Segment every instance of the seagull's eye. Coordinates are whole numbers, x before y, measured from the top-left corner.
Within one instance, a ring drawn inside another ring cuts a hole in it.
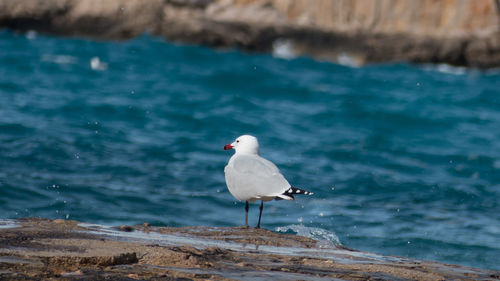
[[[241,141],[238,140],[235,142],[239,143]]]

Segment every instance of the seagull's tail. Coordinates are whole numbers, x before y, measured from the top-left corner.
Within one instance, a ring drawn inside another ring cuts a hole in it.
[[[293,187],[291,187],[284,192],[276,197],[276,200],[280,200],[282,199],[289,200],[293,200],[295,199],[293,195],[296,194],[313,195],[313,192],[311,192],[301,189]]]

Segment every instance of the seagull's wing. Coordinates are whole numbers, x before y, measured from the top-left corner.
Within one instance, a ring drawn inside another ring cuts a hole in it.
[[[235,155],[230,161],[225,170],[226,182],[231,193],[239,200],[271,200],[275,197],[280,195],[290,187],[290,185],[280,172],[278,168],[271,162],[257,155]]]
[[[259,156],[249,155],[242,155],[235,158],[233,162],[233,166],[236,171],[242,174],[247,175],[253,175],[261,177],[268,178],[273,177],[278,175],[282,176],[277,166],[268,160]]]

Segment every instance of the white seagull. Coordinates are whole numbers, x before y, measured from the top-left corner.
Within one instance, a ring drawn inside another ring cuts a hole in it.
[[[257,228],[260,228],[260,224],[263,208],[263,201],[280,200],[294,200],[294,194],[299,194],[312,195],[313,193],[308,191],[293,187],[289,183],[280,172],[276,165],[259,155],[259,145],[256,137],[249,135],[242,135],[236,139],[233,143],[225,145],[223,150],[235,149],[235,153],[230,159],[224,170],[227,187],[232,195],[239,201],[245,201],[245,227],[248,227],[248,214],[249,206],[248,202],[253,202],[257,200],[261,200],[259,218]]]

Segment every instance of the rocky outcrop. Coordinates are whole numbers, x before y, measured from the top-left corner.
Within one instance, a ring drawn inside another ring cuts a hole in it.
[[[0,27],[5,27],[17,30],[35,30],[71,36],[87,36],[105,39],[126,39],[134,37],[151,30],[161,21],[163,0],[129,0],[111,1],[89,0],[76,1],[72,0],[26,0],[20,1],[0,0]]]
[[[306,0],[111,0],[107,1],[91,0],[0,0],[0,27],[22,30],[31,29],[71,36],[88,36],[106,39],[126,39],[147,32],[173,40],[219,47],[236,47],[250,51],[271,51],[281,46],[286,46],[288,51],[296,55],[309,55],[320,59],[335,60],[348,55],[358,63],[394,61],[406,61],[422,63],[445,63],[483,68],[500,67],[500,30],[499,3],[494,0],[449,0],[435,1],[379,0],[375,1],[355,0],[317,0],[313,2]]]
[[[0,221],[0,280],[231,280],[367,280],[500,280],[500,272],[397,257],[393,257],[361,252],[323,241],[317,241],[306,237],[277,233],[262,229],[244,228],[187,227],[183,228],[140,226],[107,227],[64,220],[24,219],[16,221]]]

